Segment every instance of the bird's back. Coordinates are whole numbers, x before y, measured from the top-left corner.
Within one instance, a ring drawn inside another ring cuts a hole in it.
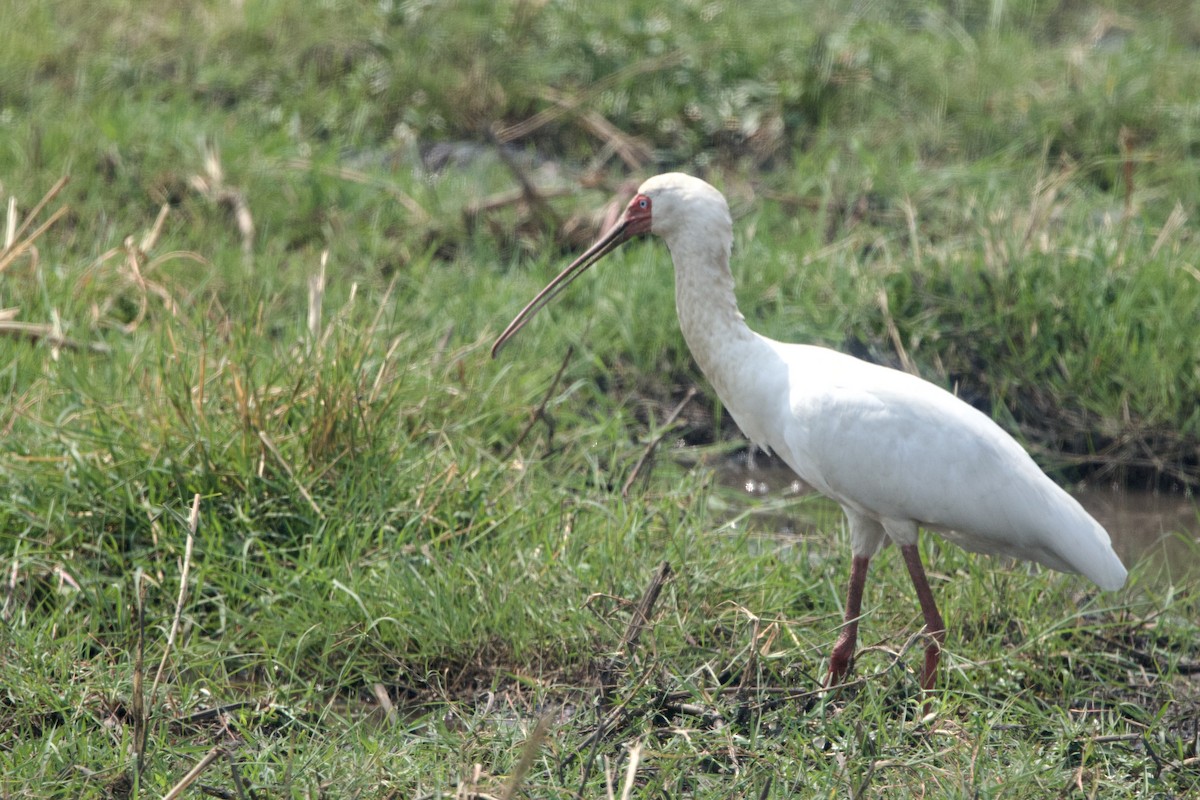
[[[1036,561],[1059,570],[1083,573],[1104,589],[1116,589],[1125,583],[1126,570],[1114,552],[1107,532],[1070,496],[1041,471],[1021,446],[991,419],[943,389],[914,376],[819,347],[770,342],[789,372],[790,392],[779,422],[764,427],[775,432],[765,444],[778,453],[802,478],[839,503],[882,522],[914,523],[937,531],[969,550]]]

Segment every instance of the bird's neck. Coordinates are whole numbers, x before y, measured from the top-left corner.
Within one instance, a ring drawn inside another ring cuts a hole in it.
[[[667,238],[675,266],[677,311],[682,333],[698,365],[741,430],[751,441],[769,451],[782,452],[779,440],[778,408],[788,399],[788,369],[780,360],[774,342],[753,332],[747,325],[737,306],[729,263],[732,234],[728,215],[709,228],[698,227],[688,232],[695,235]]]
[[[730,234],[710,236],[677,236],[667,241],[675,267],[677,313],[682,333],[698,365],[723,399],[728,402],[724,389],[729,383],[727,374],[748,352],[760,346],[762,339],[750,330],[738,308],[729,263],[731,238]]]

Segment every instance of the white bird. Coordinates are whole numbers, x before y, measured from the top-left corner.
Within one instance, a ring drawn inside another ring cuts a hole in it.
[[[493,344],[493,356],[533,315],[578,275],[629,238],[649,232],[664,238],[674,261],[677,311],[681,331],[696,361],[741,430],[754,444],[779,456],[801,479],[841,505],[848,520],[853,557],[843,626],[831,653],[827,685],[836,685],[852,666],[869,560],[890,540],[899,546],[920,602],[929,642],[920,681],[923,689],[932,689],[946,629],[933,597],[917,548],[919,527],[933,530],[970,551],[1031,560],[1060,571],[1082,573],[1107,591],[1122,587],[1128,575],[1104,528],[1038,468],[1022,447],[990,418],[947,391],[920,378],[822,347],[775,341],[751,331],[738,309],[729,265],[733,224],[724,195],[703,180],[670,172],[643,182],[616,225],[531,300]]]

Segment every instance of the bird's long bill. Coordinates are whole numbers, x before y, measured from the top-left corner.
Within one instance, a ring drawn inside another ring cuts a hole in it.
[[[577,277],[629,238],[632,234],[629,221],[623,218],[606,233],[584,253],[561,272],[521,310],[493,344],[491,354],[494,359],[501,349],[540,309],[546,305]]]

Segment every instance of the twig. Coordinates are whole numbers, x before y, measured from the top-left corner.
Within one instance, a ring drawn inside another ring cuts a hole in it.
[[[212,748],[184,777],[163,796],[162,800],[175,800],[180,797],[187,788],[198,779],[201,774],[214,762],[223,755],[226,749],[223,745],[217,745]]]
[[[133,719],[133,745],[135,756],[135,769],[138,776],[143,772],[146,738],[146,707],[144,693],[145,610],[146,584],[142,573],[139,569],[135,574],[135,589],[137,633],[131,705],[131,712]]]
[[[157,670],[150,694],[150,705],[154,705],[158,686],[177,636],[183,609],[187,595],[188,579],[195,535],[198,529],[199,515],[200,493],[195,493],[189,518],[184,557],[180,577],[180,584],[176,607],[168,637],[160,663]]]
[[[696,703],[677,703],[675,704],[665,704],[661,707],[665,710],[698,718],[712,725],[714,729],[720,729],[726,722],[724,715],[715,709],[706,707]]]
[[[232,712],[245,709],[264,710],[261,701],[251,700],[242,700],[197,711],[176,720],[176,724],[180,726],[195,725],[222,717]]]
[[[1150,736],[1146,733],[1142,738],[1143,747],[1146,752],[1154,763],[1156,767],[1154,774],[1156,778],[1160,775],[1166,765],[1163,759],[1157,753],[1151,743]]]
[[[1101,744],[1141,740],[1145,735],[1140,732],[1135,733],[1103,735],[1090,737],[1088,741],[1094,744]]]
[[[526,199],[524,189],[519,188],[498,193],[472,203],[464,213],[471,217],[486,213],[519,203]],[[577,190],[572,187],[552,187],[538,189],[539,196],[543,200],[574,194]]]
[[[752,626],[747,658],[747,662],[742,670],[742,676],[738,683],[740,689],[749,689],[749,683],[752,677],[757,671],[760,645],[759,641],[761,634],[761,618],[746,609],[746,614],[750,618]]]
[[[390,723],[394,723],[398,717],[395,707],[384,685],[379,682],[372,684],[372,692],[384,713],[386,720]]]
[[[663,587],[672,575],[672,569],[669,562],[663,560],[658,566],[652,578],[630,620],[617,654],[622,654],[635,647],[643,631],[648,625],[653,608]]]
[[[639,140],[623,132],[595,110],[578,111],[582,104],[579,97],[572,97],[548,87],[541,89],[543,97],[566,111],[576,113],[581,124],[621,158],[632,171],[639,173],[652,158],[652,149]]]
[[[528,422],[520,434],[500,458],[501,463],[507,461],[524,440],[538,419],[544,420],[549,428],[549,439],[553,437],[554,425],[550,418],[545,414],[546,407],[554,393],[573,355],[574,349],[572,344],[567,350],[561,365],[543,399],[539,405],[531,414]]]
[[[641,634],[648,625],[652,612],[662,588],[670,577],[672,572],[669,562],[663,560],[658,566],[631,617],[621,641],[615,653],[606,658],[599,670],[600,690],[599,707],[603,708],[607,706],[612,693],[616,687],[615,674],[624,667],[623,657],[636,646]]]
[[[615,730],[619,727],[618,723],[621,715],[631,718],[636,714],[627,710],[629,703],[637,693],[649,680],[652,674],[652,670],[645,670],[625,700],[613,708],[600,719],[584,746],[588,749],[588,755],[583,767],[580,783],[575,795],[578,800],[583,800],[583,792],[596,759],[599,744],[605,733]],[[583,747],[567,756],[560,765],[560,773],[579,755]]]
[[[624,484],[621,491],[622,497],[627,497],[630,489],[637,477],[641,468],[651,457],[657,446],[667,434],[672,424],[686,406],[697,393],[697,389],[693,386],[688,389],[684,397],[669,414],[662,424],[662,432],[651,440],[641,455]]]
[[[561,117],[569,114],[577,108],[588,104],[590,100],[607,89],[639,74],[658,71],[680,62],[684,57],[683,51],[677,50],[658,57],[636,62],[593,83],[572,98],[561,96],[554,100],[554,107],[546,109],[519,123],[500,129],[496,133],[497,139],[502,142],[509,142],[529,135],[538,129]]]
[[[498,155],[512,173],[520,185],[523,197],[530,207],[540,215],[549,219],[555,229],[561,226],[561,218],[547,202],[506,147],[500,142],[496,134],[497,125],[487,129],[487,137],[494,145]]]
[[[876,770],[877,763],[873,758],[868,766],[866,774],[855,791],[852,796],[852,800],[860,800],[864,795],[870,784],[872,778]]]
[[[593,109],[582,114],[580,120],[596,137],[605,142],[606,146],[610,145],[630,170],[639,173],[652,158],[652,151],[646,144],[622,131]]]
[[[80,342],[63,335],[56,330],[56,326],[51,324],[24,322],[13,320],[0,320],[0,334],[7,334],[19,338],[25,338],[35,342],[44,340],[54,348],[74,350],[87,350],[101,354],[107,354],[111,352],[111,348],[105,344],[97,342]]]
[[[227,749],[225,754],[229,763],[231,778],[237,792],[237,796],[243,800],[257,800],[257,793],[252,790],[248,790],[243,781],[233,751]]]

